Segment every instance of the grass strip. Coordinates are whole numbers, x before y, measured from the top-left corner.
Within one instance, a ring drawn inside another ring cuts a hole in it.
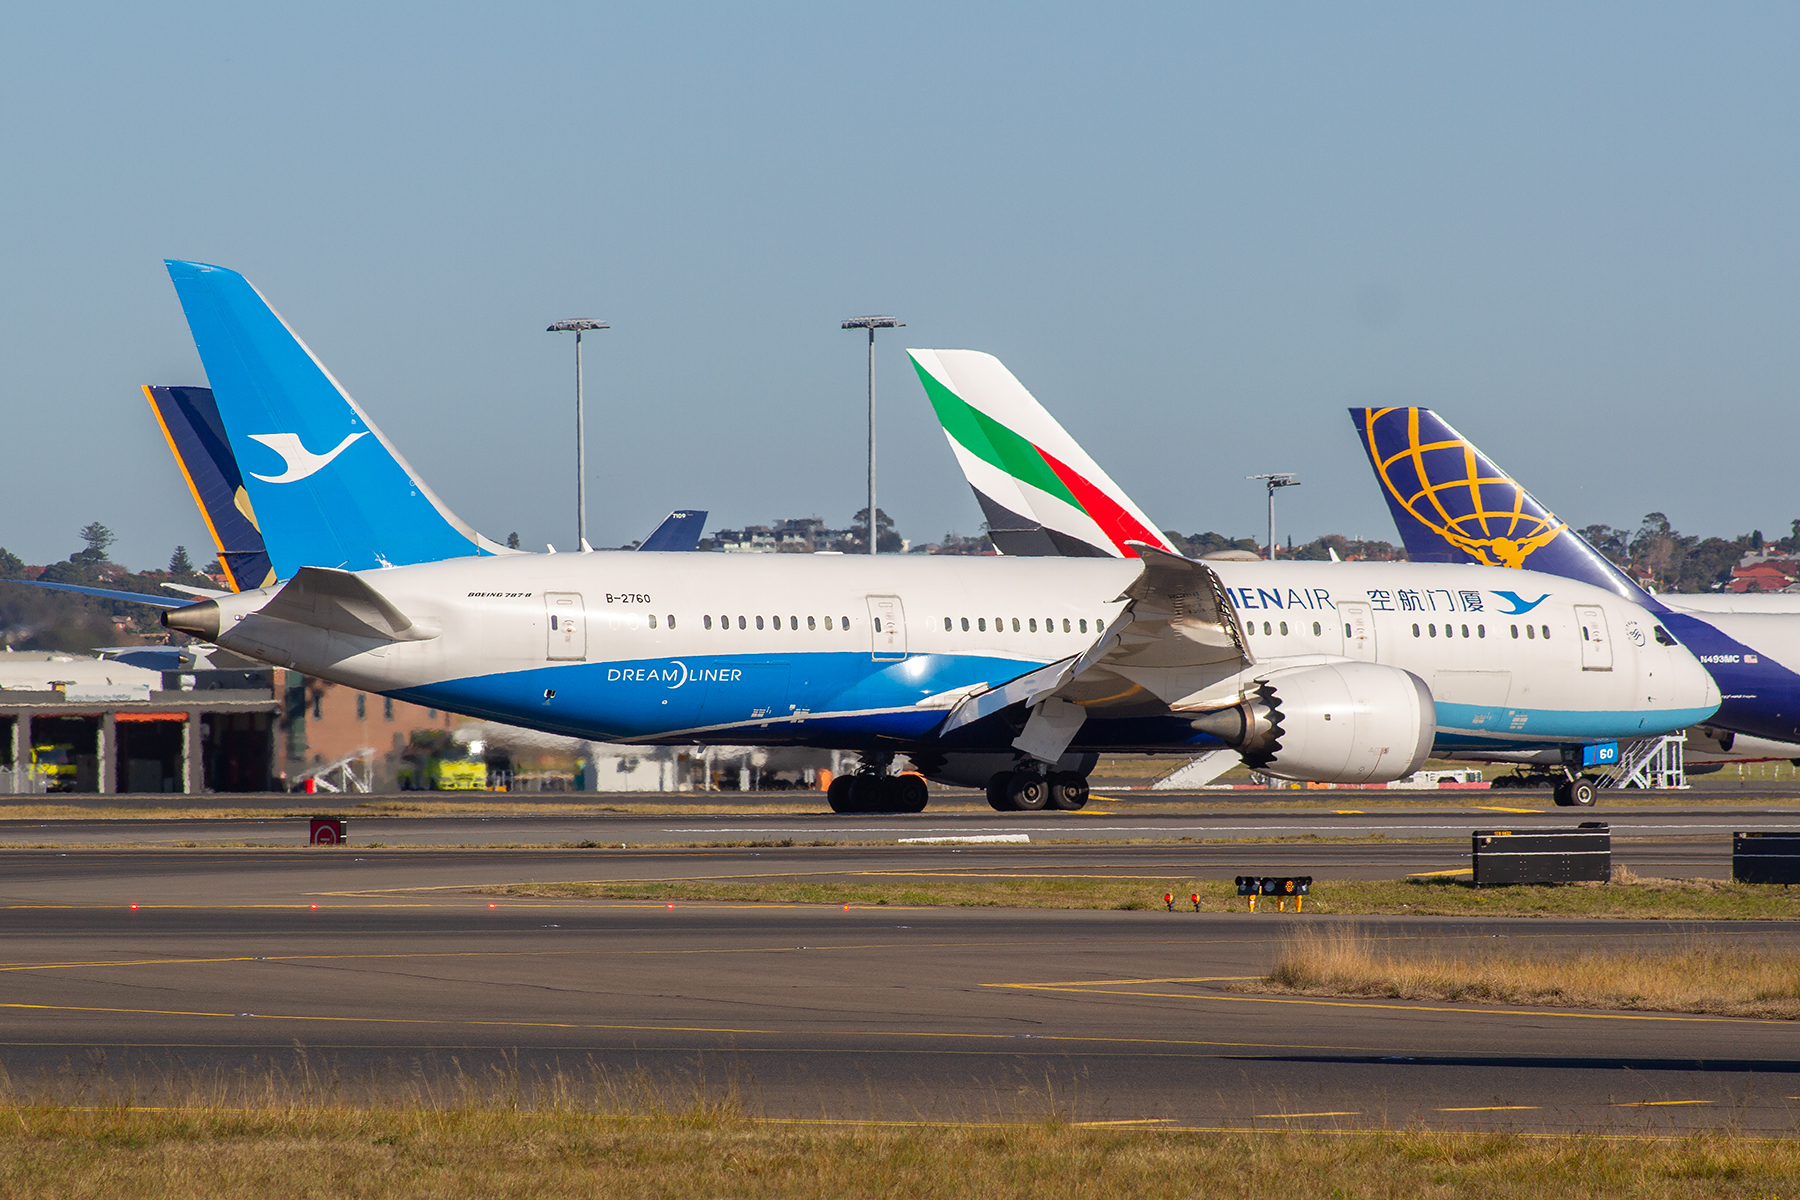
[[[150,1200],[251,1196],[416,1197],[457,1195],[620,1198],[694,1196],[772,1197],[1101,1198],[1401,1196],[1554,1200],[1625,1196],[1646,1200],[1791,1195],[1800,1172],[1800,1142],[1705,1133],[1676,1138],[1534,1137],[1519,1134],[1391,1132],[1354,1136],[1301,1132],[1190,1133],[1070,1124],[836,1126],[757,1121],[713,1114],[638,1117],[576,1111],[307,1108],[281,1110],[72,1108],[9,1106],[0,1112],[0,1194],[45,1198],[129,1195]]]
[[[1295,932],[1282,946],[1275,964],[1265,980],[1235,985],[1234,991],[1496,1003],[1515,1005],[1682,1012],[1783,1019],[1800,1018],[1800,954],[1789,948],[1691,936],[1674,945],[1647,950],[1520,946],[1465,939],[1436,946],[1409,941],[1401,950],[1355,927],[1315,927]]]
[[[943,876],[894,879],[840,879],[583,881],[518,883],[479,889],[481,894],[536,898],[932,907],[936,906],[1122,910],[1163,909],[1163,895],[1173,895],[1177,911],[1193,912],[1189,897],[1198,891],[1203,911],[1242,913],[1246,919],[1279,918],[1272,898],[1261,898],[1253,916],[1231,882],[1174,877],[1065,878],[1024,874],[1023,864],[1018,877]],[[1327,915],[1366,915],[1727,919],[1782,919],[1800,916],[1800,892],[1726,881],[1645,879],[1626,883],[1529,886],[1477,889],[1465,881],[1433,880],[1316,880],[1303,912]]]

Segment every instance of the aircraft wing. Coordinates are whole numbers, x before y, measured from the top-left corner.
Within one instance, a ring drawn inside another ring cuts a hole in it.
[[[174,601],[151,595],[115,589],[108,589],[38,580],[7,580],[13,583],[53,590],[63,591],[116,601],[141,604],[154,608],[168,610],[178,609],[187,606],[188,601]]]
[[[1084,654],[1051,664],[961,702],[944,723],[944,734],[1022,702],[1032,713],[1015,746],[1041,760],[1052,763],[1062,754],[1089,713],[1117,716],[1147,716],[1227,707],[1240,699],[1234,680],[1243,668],[1254,664],[1226,589],[1210,567],[1139,541],[1128,546],[1144,563],[1142,572],[1119,597],[1129,604]]]

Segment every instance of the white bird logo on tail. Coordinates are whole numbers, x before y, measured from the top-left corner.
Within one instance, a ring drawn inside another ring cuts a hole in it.
[[[262,481],[277,484],[293,483],[308,478],[329,464],[353,443],[367,434],[366,430],[348,435],[333,449],[322,456],[308,451],[296,433],[278,433],[266,435],[249,435],[251,439],[263,444],[282,456],[286,467],[285,472],[275,477],[252,473],[253,477]]]

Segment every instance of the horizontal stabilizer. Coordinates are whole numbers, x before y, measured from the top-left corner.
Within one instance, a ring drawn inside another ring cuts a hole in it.
[[[175,601],[145,594],[114,589],[107,589],[38,580],[9,580],[15,583],[52,590],[62,591],[122,602],[135,603],[158,609],[171,610],[186,606],[188,601]]]
[[[328,568],[304,567],[260,610],[260,615],[290,621],[353,636],[396,641],[424,640],[437,636],[435,631],[424,631],[361,577],[351,572]]]

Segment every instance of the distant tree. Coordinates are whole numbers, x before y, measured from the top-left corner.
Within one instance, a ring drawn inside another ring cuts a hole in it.
[[[219,558],[215,557],[205,568],[203,573],[210,576],[219,576],[225,573],[223,565]]]
[[[520,549],[520,536],[516,531],[508,534],[506,544],[509,549]]]
[[[1761,530],[1752,530],[1749,539],[1750,548],[1752,552],[1762,552],[1765,545],[1764,537]]]
[[[882,552],[899,553],[904,545],[904,540],[894,529],[894,520],[878,507],[876,513],[877,547]],[[851,522],[852,536],[850,540],[853,546],[862,552],[867,551],[867,535],[868,509],[866,505],[854,515]]]
[[[1594,524],[1579,530],[1580,536],[1614,564],[1624,566],[1629,564],[1628,536],[1625,531],[1603,524]]]
[[[15,555],[3,548],[0,548],[0,579],[17,579],[26,577],[25,563]]]
[[[178,545],[172,555],[168,565],[168,572],[173,575],[184,575],[193,573],[194,567],[188,552],[184,546]]]
[[[87,548],[79,553],[81,561],[92,563],[107,560],[107,548],[116,541],[116,537],[112,531],[98,521],[93,521],[79,532]]]

